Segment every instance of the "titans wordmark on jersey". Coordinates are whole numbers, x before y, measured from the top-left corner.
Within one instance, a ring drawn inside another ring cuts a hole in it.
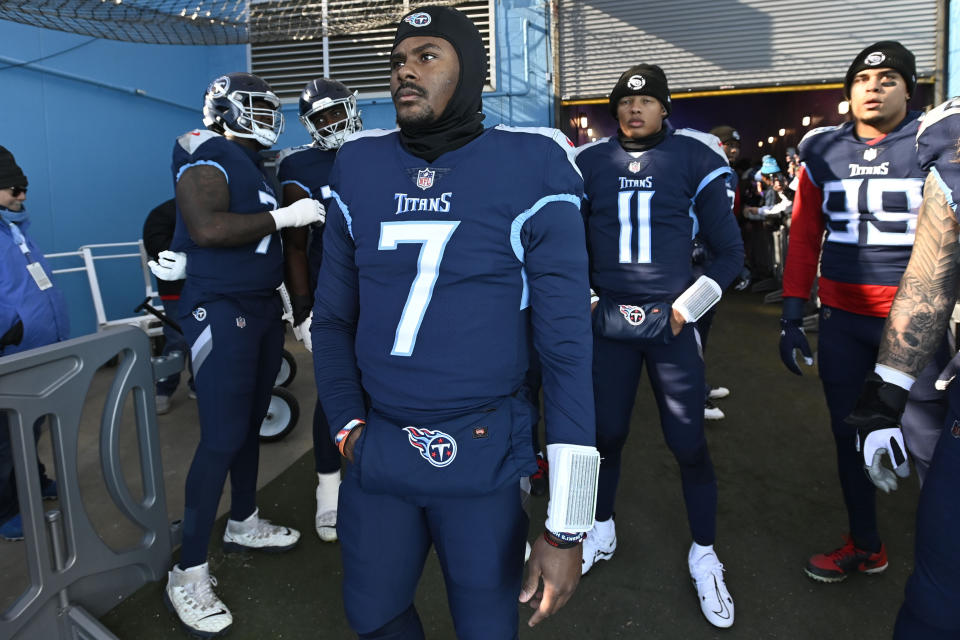
[[[177,210],[177,222],[171,249],[187,253],[187,274],[191,292],[201,296],[250,292],[267,292],[277,288],[283,280],[283,257],[279,234],[274,232],[255,242],[231,247],[199,247],[190,237],[178,205]],[[172,167],[175,186],[183,174],[192,167],[203,165],[211,166],[223,173],[229,188],[229,211],[236,214],[258,213],[276,209],[278,205],[277,196],[266,177],[258,154],[212,131],[196,130],[179,137],[174,145]]]
[[[706,273],[725,288],[742,268],[743,251],[738,228],[732,214],[727,179],[731,173],[718,138],[690,129],[670,130],[662,142],[645,152],[628,152],[613,138],[606,138],[578,149],[577,162],[584,176],[585,196],[583,212],[587,222],[591,264],[591,284],[598,292],[636,302],[672,300],[689,285],[693,277],[690,258],[694,236],[699,233],[716,257]]]
[[[587,262],[583,227],[579,211],[583,181],[571,159],[572,149],[565,137],[555,130],[523,130],[499,126],[429,164],[404,150],[395,131],[367,130],[340,148],[331,177],[333,199],[324,234],[324,255],[314,312],[314,347],[319,336],[328,357],[318,379],[330,424],[343,424],[364,412],[356,371],[375,408],[396,415],[451,413],[473,409],[517,391],[526,371],[531,325],[546,372],[544,385],[553,401],[545,416],[556,441],[590,442],[593,436]]]
[[[875,143],[857,138],[852,122],[836,127],[816,129],[808,133],[799,145],[800,159],[811,182],[822,190],[822,211],[826,232],[821,261],[822,276],[841,282],[875,285],[897,286],[912,249],[925,174],[917,163],[914,142],[919,123],[919,112],[911,112],[897,128]]]

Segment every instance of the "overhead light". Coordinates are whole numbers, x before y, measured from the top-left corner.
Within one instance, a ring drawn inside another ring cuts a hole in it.
[[[778,134],[782,137],[786,135],[786,129],[784,128],[780,128]]]
[[[774,136],[769,136],[767,140],[767,142],[772,144],[773,143],[775,139]]]
[[[802,117],[802,126],[806,127],[810,125],[811,121],[811,117],[809,115]]]
[[[587,132],[587,136],[593,136],[593,132],[592,128],[588,128],[586,134]]]
[[[837,110],[839,114],[844,115],[849,112],[849,101],[841,101],[838,105]]]
[[[580,113],[579,118],[579,127],[582,129],[587,129],[588,125],[588,119],[585,113]]]
[[[762,148],[762,147],[764,143],[762,140],[759,140],[758,143],[758,148]]]

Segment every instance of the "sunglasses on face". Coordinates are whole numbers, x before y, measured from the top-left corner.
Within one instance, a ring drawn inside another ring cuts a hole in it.
[[[9,189],[13,197],[18,197],[22,194],[26,194],[28,188],[24,187],[20,187],[16,186],[14,187],[10,187]]]

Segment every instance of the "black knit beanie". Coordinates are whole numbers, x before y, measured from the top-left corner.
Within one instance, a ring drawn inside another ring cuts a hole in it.
[[[13,154],[3,146],[0,146],[0,189],[5,189],[11,187],[18,187],[25,188],[29,185],[27,179],[21,169],[16,163]]]
[[[621,98],[630,95],[648,95],[657,99],[663,106],[669,116],[671,109],[670,94],[666,77],[662,69],[656,65],[640,64],[630,68],[621,75],[610,95],[609,100],[610,110],[613,117],[617,119],[617,106]]]
[[[890,68],[896,70],[903,78],[906,84],[908,95],[913,96],[916,85],[916,66],[914,54],[897,41],[880,41],[862,50],[856,57],[847,71],[844,84],[844,95],[849,99],[851,85],[856,74],[865,69],[882,68]]]

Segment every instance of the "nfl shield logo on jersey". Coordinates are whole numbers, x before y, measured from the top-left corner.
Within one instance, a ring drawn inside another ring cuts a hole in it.
[[[628,170],[633,173],[638,173],[642,169],[643,165],[640,161],[631,161],[628,166]]]
[[[645,314],[642,308],[632,305],[619,305],[619,309],[621,313],[630,325],[637,326],[643,323],[645,319]]]
[[[877,158],[878,152],[877,148],[869,148],[864,151],[863,156],[864,160],[869,162]]]
[[[236,326],[241,329],[245,328],[246,324],[246,319],[242,316],[238,316],[236,319]]]
[[[419,188],[423,190],[427,190],[433,186],[436,172],[430,169],[423,169],[418,171],[418,174],[416,183]]]
[[[455,440],[450,436],[443,432],[426,428],[419,428],[408,426],[403,429],[407,434],[410,444],[419,451],[420,455],[432,465],[439,468],[447,466],[456,458],[457,448]]]

